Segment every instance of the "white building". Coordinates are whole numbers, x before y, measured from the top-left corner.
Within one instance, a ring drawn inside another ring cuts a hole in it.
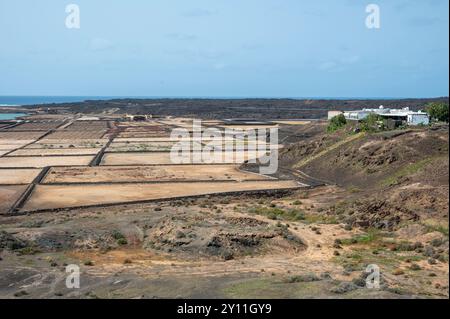
[[[79,121],[99,121],[100,119],[99,117],[89,116],[84,116],[76,120]]]
[[[359,121],[365,119],[371,112],[364,110],[361,110],[357,111],[350,111],[344,112],[344,115],[347,120],[354,120]]]
[[[387,119],[393,119],[403,121],[408,125],[428,125],[430,121],[427,113],[420,111],[416,112],[414,111],[410,111],[409,108],[397,109],[391,109],[381,106],[377,109],[365,109],[356,111],[352,111],[344,112],[344,116],[349,120],[355,120],[359,121],[365,119],[370,114],[376,114]]]
[[[334,117],[338,116],[344,113],[345,112],[340,111],[336,111],[334,110],[332,111],[328,111],[328,120],[330,120]]]
[[[430,121],[428,114],[427,114],[423,112],[412,112],[407,115],[407,121],[408,125],[429,125]]]

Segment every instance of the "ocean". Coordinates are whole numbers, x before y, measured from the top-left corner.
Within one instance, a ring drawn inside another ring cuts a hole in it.
[[[22,113],[0,113],[0,120],[11,120],[15,119],[19,117],[25,116],[28,114]]]
[[[81,102],[87,100],[107,100],[112,99],[118,97],[94,96],[0,96],[0,106],[11,106],[30,105],[41,104],[58,103],[62,103]]]

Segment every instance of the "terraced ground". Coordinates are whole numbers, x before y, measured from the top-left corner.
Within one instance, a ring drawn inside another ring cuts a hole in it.
[[[160,166],[150,162],[133,170],[133,165],[113,166],[100,165],[102,160],[114,153],[103,153],[110,143],[143,142],[167,142],[167,136],[145,135],[138,129],[140,137],[120,138],[121,127],[108,126],[108,141],[101,143],[97,157],[79,168],[72,166],[45,168],[0,168],[0,209],[10,214],[0,217],[0,298],[357,298],[448,298],[449,276],[448,199],[448,126],[354,135],[351,127],[331,134],[325,132],[324,122],[280,126],[280,136],[285,147],[280,150],[280,173],[270,177],[248,172],[249,165],[174,165]],[[65,287],[66,264],[78,264],[82,269],[81,288],[75,291]],[[369,264],[378,266],[381,272],[380,289],[368,289],[366,283],[366,268]],[[31,157],[2,155],[0,161],[12,158],[22,162]],[[70,141],[76,150],[85,147],[80,139]],[[172,126],[183,122],[167,118],[162,125]],[[133,159],[136,153],[122,152],[121,160]],[[310,181],[326,181],[311,187],[297,187]],[[32,141],[31,146],[50,141],[45,139]],[[68,145],[63,138],[50,145]],[[48,209],[33,214],[29,211]],[[54,157],[42,156],[41,161]],[[18,175],[10,174],[17,169]]]
[[[302,187],[302,185],[293,181],[277,181],[272,178],[238,170],[238,165],[249,160],[255,160],[266,152],[259,152],[232,136],[227,136],[227,141],[239,144],[240,150],[223,151],[213,149],[205,155],[189,151],[182,154],[188,156],[174,160],[171,150],[179,145],[170,139],[170,129],[187,127],[185,120],[167,119],[163,122],[153,121],[139,123],[133,122],[119,122],[100,120],[79,120],[74,117],[65,121],[36,120],[15,126],[30,130],[11,131],[7,128],[0,133],[5,135],[4,142],[5,152],[0,155],[0,179],[7,186],[9,181],[13,184],[26,185],[26,191],[19,197],[11,191],[5,191],[5,195],[11,194],[8,204],[3,206],[2,214],[78,207],[107,205],[131,202],[138,202],[221,193],[270,190]],[[207,141],[190,142],[190,148],[202,149]],[[31,139],[20,142],[16,142],[28,134]],[[36,172],[32,179],[25,176],[32,171]],[[15,179],[10,174],[15,171],[19,172]],[[35,128],[47,129],[36,134]]]

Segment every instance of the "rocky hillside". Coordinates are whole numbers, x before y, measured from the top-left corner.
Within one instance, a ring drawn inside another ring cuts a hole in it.
[[[412,129],[373,133],[353,133],[352,128],[347,128],[332,134],[322,133],[310,139],[287,146],[280,154],[282,166],[337,185],[346,190],[348,194],[347,199],[338,205],[329,209],[328,213],[340,216],[341,219],[351,226],[386,228],[393,229],[403,221],[414,221],[432,219],[444,220],[448,218],[449,165],[448,144],[448,126],[439,126],[431,128]]]

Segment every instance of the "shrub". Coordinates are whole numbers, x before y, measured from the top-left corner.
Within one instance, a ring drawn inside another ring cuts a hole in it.
[[[342,114],[339,115],[332,118],[331,118],[330,122],[327,128],[327,131],[331,133],[332,132],[336,131],[343,127],[347,124],[347,121],[344,115]]]
[[[15,297],[20,297],[25,296],[29,294],[27,291],[23,290],[20,291],[15,293],[14,294]]]
[[[384,130],[383,118],[379,115],[374,113],[371,113],[364,119],[360,121],[360,130],[366,132],[373,132],[381,130]]]
[[[114,231],[112,235],[113,237],[116,241],[118,245],[124,245],[128,244],[127,240],[123,234],[117,231]]]
[[[434,103],[429,103],[426,108],[426,112],[429,114],[430,118],[438,121],[445,122],[449,123],[449,105],[445,103],[439,102],[432,102]]]
[[[355,290],[359,288],[358,286],[351,282],[342,282],[337,286],[330,289],[331,292],[334,293],[338,294],[342,294]]]
[[[122,239],[117,240],[117,244],[120,245],[127,245],[128,243],[126,239],[124,238],[120,238]]]
[[[112,237],[116,240],[123,239],[126,237],[123,234],[116,230],[115,229],[112,233]]]
[[[279,219],[297,221],[305,220],[305,216],[303,212],[303,211],[296,209],[290,209],[286,210],[279,208],[278,208],[277,208],[257,206],[250,209],[249,208],[249,213],[261,215],[263,215],[270,219],[274,220]]]
[[[415,264],[412,264],[410,267],[411,270],[416,271],[421,270],[421,267],[417,264],[413,263]]]
[[[321,279],[317,276],[314,274],[307,274],[305,275],[301,275],[293,276],[287,279],[287,282],[290,283],[310,282],[320,281]]]

